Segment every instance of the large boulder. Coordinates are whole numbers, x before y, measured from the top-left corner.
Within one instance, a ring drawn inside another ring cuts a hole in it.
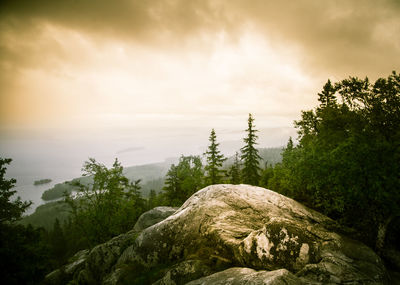
[[[348,237],[334,221],[323,215],[308,208],[293,200],[267,189],[245,185],[213,185],[200,190],[189,198],[179,210],[167,218],[139,232],[139,228],[95,248],[87,255],[85,266],[73,274],[75,280],[80,284],[187,284],[257,284],[385,284],[387,276],[386,271],[379,257],[367,246]]]
[[[144,230],[130,247],[126,249],[118,260],[117,267],[126,264],[139,264],[151,269],[161,264],[176,264],[189,259],[201,261],[215,270],[220,270],[232,267],[246,267],[258,270],[270,270],[285,269],[293,273],[301,280],[307,283],[348,283],[377,284],[386,282],[386,271],[379,257],[367,246],[335,231],[341,230],[334,221],[323,215],[306,207],[291,199],[267,189],[245,185],[213,185],[199,191],[189,198],[177,212],[163,221]]]

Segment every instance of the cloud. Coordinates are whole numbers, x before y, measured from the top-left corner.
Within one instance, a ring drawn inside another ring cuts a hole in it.
[[[249,112],[256,114],[260,127],[288,127],[299,115],[301,110],[311,108],[315,103],[317,93],[326,79],[340,80],[350,75],[377,77],[386,76],[400,65],[400,6],[398,1],[377,1],[367,0],[329,1],[197,0],[136,1],[42,0],[0,1],[0,125],[48,126],[56,128],[60,126],[114,128],[123,124],[143,128],[163,128],[169,131],[174,127],[189,129],[194,126],[236,129]]]
[[[76,30],[81,30],[102,36],[121,37],[133,40],[148,40],[155,37],[167,37],[174,34],[180,37],[194,30],[206,28],[208,26],[213,26],[213,22],[217,21],[216,14],[211,1],[161,1],[156,0],[142,1],[121,0],[116,3],[105,0],[82,0],[78,1],[66,0],[55,1],[45,0],[31,1],[27,0],[19,1],[2,1],[1,16],[9,19],[14,23],[20,21],[34,23],[50,22],[62,26],[66,26]]]
[[[83,33],[101,42],[107,39],[118,39],[153,46],[153,48],[183,48],[193,40],[198,44],[203,40],[203,48],[207,47],[214,38],[208,36],[224,32],[235,41],[250,27],[280,45],[284,44],[294,46],[302,51],[302,60],[307,68],[315,73],[322,72],[339,77],[356,74],[376,76],[388,73],[400,65],[400,6],[397,0],[374,1],[370,0],[334,1],[272,1],[254,0],[249,2],[244,0],[218,1],[205,0],[189,1],[184,0],[156,1],[141,1],[123,0],[116,2],[105,0],[92,1],[52,0],[22,1],[2,1],[0,8],[1,25],[0,30],[6,30],[18,33],[31,31],[31,35],[37,35],[37,31],[47,24],[63,27]],[[15,59],[19,56],[3,46],[2,50],[3,56]]]
[[[240,5],[240,9],[257,23],[266,36],[272,36],[280,43],[285,42],[290,45],[297,45],[303,51],[304,61],[309,69],[319,72],[323,71],[340,77],[351,75],[370,75],[374,77],[378,75],[385,75],[398,66],[400,62],[398,55],[400,51],[400,7],[396,1],[291,1],[290,4],[272,1],[262,1],[257,5]]]

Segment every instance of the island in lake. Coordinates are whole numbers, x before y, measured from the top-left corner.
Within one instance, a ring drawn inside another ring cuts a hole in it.
[[[53,180],[49,179],[40,179],[42,180],[38,180],[34,181],[34,185],[37,186],[35,185],[40,185],[49,183]]]

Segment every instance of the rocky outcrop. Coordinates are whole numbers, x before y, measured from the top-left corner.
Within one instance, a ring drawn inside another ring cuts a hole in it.
[[[167,207],[159,206],[161,207],[156,207],[153,209],[142,214],[139,218],[134,227],[134,230],[139,232],[163,220],[173,214],[179,209],[177,208]]]
[[[293,200],[267,189],[245,185],[213,185],[199,191],[186,201],[178,211],[164,220],[143,230],[140,234],[135,230],[136,239],[132,238],[112,254],[112,259],[100,254],[98,259],[90,257],[96,248],[89,253],[84,269],[74,275],[83,283],[92,283],[90,276],[97,276],[97,283],[116,284],[123,283],[138,284],[139,280],[144,284],[183,284],[193,281],[189,284],[255,284],[331,284],[381,284],[386,282],[386,271],[379,257],[368,247],[339,233],[340,229],[334,221],[321,214],[309,209]],[[112,246],[111,241],[99,247],[105,249]],[[105,262],[96,262],[102,258],[105,258]],[[97,270],[98,265],[101,269],[102,275]]]
[[[301,280],[285,269],[280,269],[272,271],[268,271],[262,270],[258,271],[248,268],[241,268],[235,267],[199,279],[191,282],[187,283],[187,285],[246,285],[244,284],[253,285],[262,285],[266,284],[271,285],[299,285],[304,284]]]
[[[45,279],[45,284],[65,284],[70,280],[74,280],[81,284],[95,284],[104,283],[107,279],[109,284],[115,284],[117,281],[118,271],[112,271],[113,267],[120,257],[122,253],[129,245],[133,244],[139,233],[144,229],[155,224],[176,212],[177,208],[167,207],[156,207],[140,216],[133,230],[113,238],[107,242],[94,247],[91,251],[87,250],[83,250],[78,252],[69,260],[69,264],[48,274]],[[108,275],[108,279],[104,278]]]

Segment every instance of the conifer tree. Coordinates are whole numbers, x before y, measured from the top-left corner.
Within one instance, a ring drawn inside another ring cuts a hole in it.
[[[206,175],[205,179],[207,184],[211,185],[221,183],[223,176],[224,171],[220,169],[223,163],[226,159],[222,153],[218,149],[219,143],[216,142],[216,136],[215,131],[216,130],[212,129],[209,139],[210,143],[207,150],[204,154],[206,155],[207,164],[205,167]]]
[[[241,180],[240,177],[240,161],[238,152],[236,152],[235,155],[234,161],[230,168],[229,169],[228,174],[229,178],[229,182],[232,184],[239,184]]]
[[[241,148],[241,159],[243,162],[242,178],[244,183],[254,185],[258,185],[260,179],[260,175],[259,173],[260,169],[259,162],[261,158],[256,147],[257,143],[256,141],[258,137],[255,132],[258,132],[253,124],[254,120],[251,114],[249,114],[248,123],[248,127],[246,130],[248,136],[244,138],[245,146]]]

